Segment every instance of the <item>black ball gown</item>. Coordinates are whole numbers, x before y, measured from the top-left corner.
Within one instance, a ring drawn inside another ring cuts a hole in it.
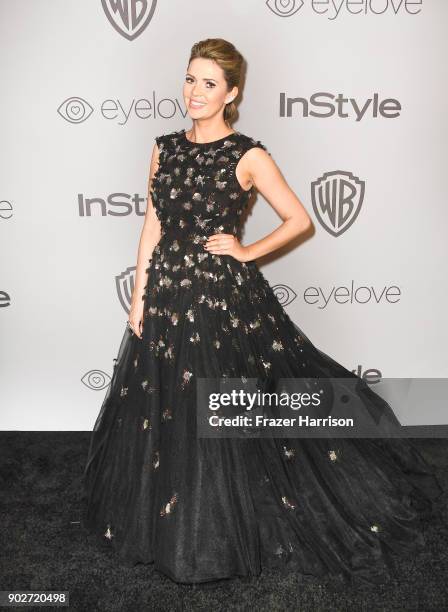
[[[155,568],[177,582],[193,583],[231,577],[259,575],[263,568],[283,568],[317,576],[334,574],[376,583],[390,579],[390,553],[407,554],[424,546],[423,518],[430,516],[441,490],[435,474],[409,439],[300,439],[237,437],[213,439],[196,436],[196,379],[210,377],[253,378],[261,380],[278,377],[356,377],[318,349],[289,318],[255,261],[239,262],[230,256],[209,254],[202,246],[208,235],[221,232],[239,235],[241,223],[252,190],[243,190],[234,174],[238,161],[251,147],[267,147],[239,131],[211,143],[192,143],[182,129],[156,138],[160,161],[151,185],[151,197],[163,231],[150,259],[145,290],[142,340],[126,327],[115,363],[112,378],[92,433],[84,477],[86,496],[85,526],[113,547],[124,564],[155,563]],[[363,389],[362,400],[376,416],[388,413],[388,404],[370,389]]]

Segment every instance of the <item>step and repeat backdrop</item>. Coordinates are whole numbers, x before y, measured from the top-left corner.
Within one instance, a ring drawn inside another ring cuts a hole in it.
[[[257,262],[290,317],[316,346],[349,369],[372,378],[447,377],[447,246],[446,163],[447,121],[445,108],[448,4],[443,0],[243,0],[153,0],[33,0],[24,4],[0,0],[1,131],[0,234],[2,253],[0,288],[1,358],[2,382],[0,428],[7,430],[91,430],[107,389],[129,312],[140,235],[145,213],[151,152],[157,135],[192,126],[181,94],[191,47],[198,40],[218,36],[233,42],[248,62],[234,128],[262,142],[313,219],[313,235]],[[244,244],[260,239],[282,222],[260,193],[245,226]],[[422,409],[400,415],[406,424],[438,423]]]

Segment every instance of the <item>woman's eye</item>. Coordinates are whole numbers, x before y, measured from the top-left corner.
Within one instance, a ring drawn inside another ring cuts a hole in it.
[[[216,85],[214,84],[216,83],[208,81],[210,82],[206,82],[206,85],[209,86],[209,84],[212,88]],[[192,77],[186,77],[186,82],[191,83],[193,81]]]

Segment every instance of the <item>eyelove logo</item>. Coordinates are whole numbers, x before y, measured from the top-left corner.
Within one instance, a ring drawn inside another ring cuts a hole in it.
[[[106,373],[101,370],[90,370],[81,378],[81,382],[90,389],[98,391],[102,390],[108,386],[112,378]]]
[[[10,201],[6,200],[1,200],[0,203],[0,219],[8,219],[12,218],[13,214],[13,207]]]
[[[66,120],[71,123],[82,123],[93,113],[94,109],[87,101],[80,97],[73,96],[63,101],[59,106],[57,112]]]
[[[306,288],[303,293],[304,303],[311,305],[316,305],[320,309],[326,308],[330,302],[337,304],[361,304],[384,303],[395,304],[401,300],[401,291],[398,286],[393,285],[376,288],[372,286],[363,285],[355,286],[353,279],[350,286],[334,286],[325,291],[322,287],[317,287],[311,286]]]
[[[357,367],[351,370],[356,375],[361,378],[367,383],[372,385],[381,382],[382,378],[383,378],[381,370],[377,368],[372,368],[364,369],[361,364],[358,364]]]
[[[101,117],[110,121],[115,121],[119,125],[125,125],[131,116],[139,119],[168,119],[175,118],[179,113],[182,118],[186,117],[187,113],[182,110],[183,103],[180,102],[178,98],[172,98],[164,97],[160,99],[156,99],[156,92],[153,90],[151,99],[145,98],[133,99],[129,102],[123,103],[118,99],[106,99],[99,103],[99,112]],[[93,107],[88,101],[81,97],[77,96],[71,96],[63,101],[56,110],[64,120],[74,124],[82,123],[92,115],[94,111]]]
[[[334,20],[341,16],[349,15],[366,17],[371,16],[375,17],[383,15],[392,16],[409,15],[414,16],[420,14],[422,10],[423,0],[308,0],[307,5],[311,12],[319,16],[323,16],[330,20]],[[266,4],[271,11],[276,15],[282,17],[291,17],[306,5],[304,0],[267,0]]]
[[[11,306],[11,298],[10,296],[6,291],[0,290],[0,308],[8,307]]]
[[[279,284],[272,286],[272,289],[279,302],[282,306],[286,306],[296,299],[297,293],[290,287],[284,284]]]

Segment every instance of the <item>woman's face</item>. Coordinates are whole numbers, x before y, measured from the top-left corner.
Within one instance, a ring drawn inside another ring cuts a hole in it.
[[[234,99],[239,91],[236,86],[230,91],[227,90],[227,84],[224,77],[224,73],[218,64],[212,60],[201,58],[194,58],[189,65],[187,71],[183,89],[183,94],[186,107],[189,114],[192,119],[197,119],[210,118],[223,112],[225,105]]]

